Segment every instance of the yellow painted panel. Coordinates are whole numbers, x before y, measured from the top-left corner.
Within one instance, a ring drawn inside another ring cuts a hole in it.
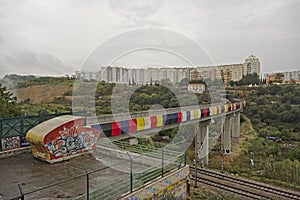
[[[157,117],[157,127],[162,126],[163,126],[163,117],[164,116],[160,115],[155,116]]]
[[[229,111],[229,107],[226,103],[225,108],[225,112],[228,112]]]
[[[215,107],[210,107],[210,115],[215,115]]]
[[[199,118],[198,109],[194,109],[196,110],[193,110],[194,115],[194,119],[198,119]]]
[[[137,118],[137,131],[142,130],[144,130],[144,118]]]

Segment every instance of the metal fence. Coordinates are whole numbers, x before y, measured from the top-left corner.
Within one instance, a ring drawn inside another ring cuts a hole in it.
[[[32,128],[40,123],[52,118],[63,115],[71,114],[72,115],[85,116],[87,112],[79,112],[75,113],[69,112],[68,113],[64,113],[48,114],[42,115],[44,114],[33,116],[25,116],[13,118],[0,118],[0,151],[11,149],[28,146],[29,145],[26,140],[26,133]]]
[[[83,168],[83,173],[43,187],[30,191],[23,192],[22,185],[18,184],[20,195],[12,199],[16,200],[48,198],[52,198],[46,195],[47,191],[51,191],[51,194],[58,190],[67,193],[67,187],[71,185],[75,185],[79,186],[81,195],[77,195],[79,191],[71,190],[74,193],[68,197],[78,200],[84,200],[89,199],[97,200],[95,199],[104,200],[115,200],[140,188],[141,188],[151,181],[159,177],[163,177],[173,171],[186,166],[186,157],[185,153],[177,152],[162,148],[148,147],[140,144],[132,145],[126,142],[112,142],[123,149],[125,154],[128,153],[128,160],[115,163],[114,166],[108,166],[88,172],[87,168]],[[105,185],[99,186],[95,185],[95,179],[99,179],[102,173],[112,167],[124,164],[131,169],[121,177]],[[146,158],[156,159],[156,162],[141,171],[133,168],[135,160],[143,156]],[[134,157],[129,153],[139,154]],[[105,139],[103,143],[106,143]]]

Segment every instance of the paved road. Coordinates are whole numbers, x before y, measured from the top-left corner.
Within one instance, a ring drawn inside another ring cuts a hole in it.
[[[98,161],[91,155],[84,155],[64,162],[52,164],[47,163],[34,158],[31,153],[27,153],[23,154],[0,159],[0,200],[13,198],[19,195],[18,183],[22,185],[23,190],[25,193],[56,182],[84,173],[84,164],[88,170],[93,170],[105,167],[102,163]],[[86,177],[81,177],[54,187],[27,195],[25,199],[68,199],[86,193]],[[90,181],[91,189],[104,185],[106,185],[113,181],[121,178],[127,176],[125,173],[110,168],[101,171],[94,174],[90,175]]]

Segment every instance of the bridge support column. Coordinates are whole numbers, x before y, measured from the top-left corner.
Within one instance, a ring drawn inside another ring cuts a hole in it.
[[[226,117],[223,125],[223,140],[224,144],[223,145],[224,149],[222,150],[224,150],[224,154],[230,154],[231,152],[231,119],[228,117]]]
[[[198,130],[196,133],[195,142],[195,149],[196,153],[195,158],[198,162],[199,161],[204,164],[208,165],[208,161],[209,145],[209,129],[210,119],[209,121],[201,122],[199,123]]]
[[[239,143],[240,129],[240,112],[236,112],[235,114],[234,112],[234,116],[231,119],[231,134],[232,132],[231,138],[232,136],[231,140],[235,143]]]

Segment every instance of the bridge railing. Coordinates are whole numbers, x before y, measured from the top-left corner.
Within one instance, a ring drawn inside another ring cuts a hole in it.
[[[124,151],[128,151],[132,152],[137,153],[151,157],[160,157],[162,154],[162,150],[161,148],[151,147],[139,144],[133,144],[131,145],[130,143],[121,141],[112,141],[106,138],[101,138],[98,142],[97,144],[102,146],[112,148],[113,146],[111,145],[113,145],[119,149]],[[177,157],[182,155],[182,153],[180,152],[167,149],[163,149],[164,156],[167,158],[170,157]]]
[[[121,195],[130,191],[130,178],[128,175],[127,177],[120,179],[109,184],[105,186],[92,190],[89,194],[85,194],[75,198],[74,200],[81,200],[92,199],[96,200],[97,199],[101,200],[110,199],[116,199],[121,196]],[[139,180],[135,179],[134,178],[133,186],[134,188],[138,188],[142,186]]]
[[[162,177],[174,170],[181,168],[186,165],[186,160],[185,153],[175,152],[166,149],[160,148],[147,148],[147,146],[139,145],[132,145],[131,148],[129,143],[125,144],[125,142],[112,142],[119,147],[125,150],[129,150],[130,148],[134,152],[141,152],[141,148],[143,151],[140,156],[155,158],[161,161],[143,170],[133,173],[131,168],[131,173],[126,177],[113,182],[108,185],[95,189],[90,192],[75,198],[76,200],[91,199],[98,200],[107,199],[116,199],[135,190],[144,186],[151,181],[159,177]],[[138,146],[138,148],[132,148],[132,146]],[[134,161],[136,157],[131,160]]]
[[[192,106],[186,106],[178,108],[172,108],[155,110],[143,111],[139,112],[135,112],[116,114],[111,114],[103,115],[95,117],[88,117],[87,120],[87,124],[94,124],[106,122],[117,121],[127,120],[131,118],[136,118],[152,116],[164,114],[168,114],[177,112],[191,110],[195,109],[204,108],[208,106],[212,106],[225,105],[223,104],[218,103],[216,104],[202,105],[196,106],[198,105]]]

